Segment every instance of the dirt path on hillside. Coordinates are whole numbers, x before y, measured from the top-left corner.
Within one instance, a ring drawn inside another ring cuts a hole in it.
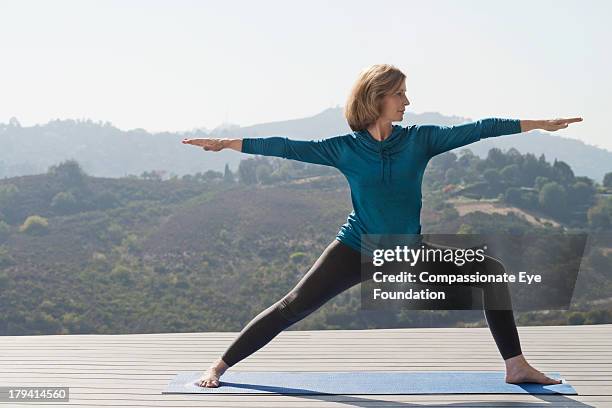
[[[509,207],[498,202],[476,201],[454,200],[449,200],[449,202],[453,204],[461,216],[472,212],[479,211],[486,213],[497,213],[505,215],[511,212],[515,213],[517,216],[522,217],[532,224],[543,226],[547,221],[556,227],[560,225],[560,224],[554,220],[542,217],[539,217],[539,221],[532,215],[522,210],[515,207]]]

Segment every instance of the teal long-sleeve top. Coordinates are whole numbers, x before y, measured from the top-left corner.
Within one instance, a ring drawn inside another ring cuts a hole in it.
[[[426,125],[392,125],[392,133],[382,141],[375,139],[368,130],[357,131],[324,139],[306,140],[293,140],[286,137],[243,138],[241,152],[276,157],[335,167],[344,175],[349,184],[353,209],[339,230],[336,239],[361,253],[371,255],[371,251],[361,251],[361,234],[421,234],[420,214],[422,205],[422,179],[427,164],[432,157],[486,138],[522,132],[519,119],[487,118],[473,122],[452,126]]]

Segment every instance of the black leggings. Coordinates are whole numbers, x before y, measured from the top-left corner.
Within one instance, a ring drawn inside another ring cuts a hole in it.
[[[311,268],[292,290],[275,303],[260,313],[246,325],[222,356],[223,361],[231,367],[264,346],[282,331],[310,314],[335,296],[361,282],[361,253],[335,239],[327,247]],[[512,310],[487,310],[485,306],[485,318],[498,348],[504,360],[522,354],[517,330]],[[485,305],[502,297],[509,303],[509,291],[507,285],[490,284],[482,287]],[[494,258],[485,255],[488,269],[487,273],[503,273],[503,264]],[[499,269],[493,271],[488,268]]]

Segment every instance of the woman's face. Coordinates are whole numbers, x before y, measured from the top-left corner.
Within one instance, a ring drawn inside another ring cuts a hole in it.
[[[404,112],[406,106],[410,104],[406,96],[406,86],[404,82],[398,90],[390,94],[384,96],[382,102],[382,108],[381,117],[389,121],[393,122],[398,121],[402,121]]]

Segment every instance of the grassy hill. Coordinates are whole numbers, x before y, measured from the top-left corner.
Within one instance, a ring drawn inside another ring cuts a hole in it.
[[[72,161],[51,168],[47,173],[0,180],[0,334],[127,333],[241,330],[244,324],[291,289],[333,239],[351,209],[350,193],[340,173],[279,159],[270,161],[259,159],[244,159],[237,174],[210,173],[168,180],[135,178],[112,179],[89,177]],[[482,158],[441,155],[431,163],[425,178],[422,220],[425,233],[535,231],[538,227],[556,230],[554,226],[535,224],[510,212],[503,214],[481,208],[463,213],[457,210],[458,189],[448,186],[482,184]],[[357,286],[334,299],[292,328],[314,329],[483,325],[482,311],[423,311],[375,312],[359,310],[359,292]],[[608,298],[611,288],[612,253],[595,250],[584,263],[584,278],[576,289],[575,310],[568,312],[518,314],[519,324],[552,324],[610,322],[610,303],[592,304],[593,300]],[[569,231],[594,231],[608,210],[602,187],[594,184],[592,205],[579,216],[569,209],[584,208],[583,203],[568,199],[567,213],[549,213],[543,199],[541,213]],[[491,176],[492,184],[479,193],[492,194],[509,209],[527,213],[528,195],[520,208],[507,204],[504,192],[513,187]],[[548,182],[540,185],[540,196],[547,195],[545,186],[554,182],[554,173],[548,173]],[[567,179],[566,187],[586,180]],[[244,175],[257,173],[256,181]],[[584,213],[600,207],[590,217]]]

